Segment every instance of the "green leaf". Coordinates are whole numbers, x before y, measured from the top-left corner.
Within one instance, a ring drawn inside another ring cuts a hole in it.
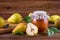
[[[54,31],[52,29],[48,28],[48,36],[50,36],[54,35]]]
[[[47,31],[48,31],[48,36],[51,36],[58,32],[60,32],[60,30],[54,27],[49,27]]]
[[[31,17],[27,16],[23,19],[28,23],[31,22],[32,18],[31,20]]]
[[[17,31],[13,34],[22,35],[25,33]]]
[[[60,30],[54,27],[51,27],[51,28],[54,32],[55,33],[60,32]]]

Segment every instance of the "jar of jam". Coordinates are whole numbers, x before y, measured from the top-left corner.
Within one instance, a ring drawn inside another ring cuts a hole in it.
[[[38,28],[39,32],[45,32],[48,28],[48,16],[46,12],[44,11],[37,11],[33,12],[33,13],[31,17],[32,19],[32,23],[36,25]]]

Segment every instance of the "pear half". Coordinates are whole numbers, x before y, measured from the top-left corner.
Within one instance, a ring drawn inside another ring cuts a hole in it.
[[[29,23],[28,22],[26,31],[27,35],[32,36],[33,36],[37,35],[38,31],[38,30],[37,26],[33,25],[35,24]]]

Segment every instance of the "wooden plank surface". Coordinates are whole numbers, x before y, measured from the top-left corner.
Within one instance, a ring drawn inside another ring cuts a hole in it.
[[[39,34],[36,36],[32,37],[25,35],[27,34],[22,35],[18,35],[6,34],[0,35],[0,40],[60,40],[60,33],[56,33],[55,35],[51,36],[43,35]]]
[[[38,10],[43,10],[48,12],[48,14],[53,15],[53,14],[57,14],[60,15],[60,1],[56,2],[57,1],[52,2],[54,1],[21,1],[17,2],[0,2],[0,16],[5,17],[3,18],[8,18],[10,16],[15,12],[20,12],[18,13],[22,14],[22,16],[24,16],[28,15],[28,13]],[[26,15],[23,15],[24,13]]]
[[[16,2],[21,1],[60,1],[60,0],[0,0],[0,2],[15,2],[18,1]]]

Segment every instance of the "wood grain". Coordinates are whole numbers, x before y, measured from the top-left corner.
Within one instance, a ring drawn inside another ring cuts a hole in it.
[[[13,2],[24,1],[60,1],[60,0],[0,0],[0,2]]]
[[[29,13],[37,10],[43,10],[47,12],[49,13],[47,14],[54,15],[52,14],[56,14],[60,15],[60,0],[59,2],[53,1],[55,2],[51,1],[21,1],[17,2],[0,2],[0,16],[4,17],[6,19],[10,16],[15,12],[16,12],[20,13],[23,17],[27,16]],[[24,14],[25,14],[25,15],[24,16]]]
[[[18,35],[6,34],[0,35],[0,40],[60,40],[60,33],[56,33],[56,34],[52,36],[47,36],[46,34],[46,36],[38,34],[37,36],[32,37],[25,35],[27,34],[22,35]]]

